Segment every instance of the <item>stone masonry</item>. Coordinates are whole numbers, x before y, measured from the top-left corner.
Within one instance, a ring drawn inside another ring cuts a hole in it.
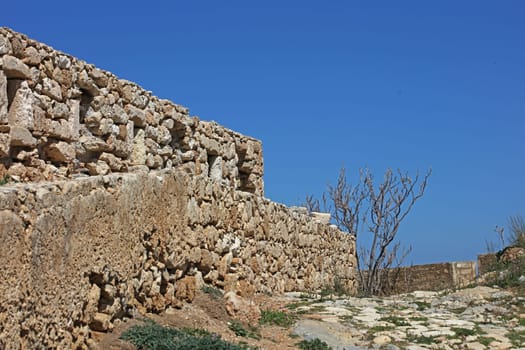
[[[200,121],[198,117],[190,117],[188,110],[167,100],[159,99],[130,81],[119,79],[114,75],[5,28],[0,28],[0,179],[9,176],[13,181],[22,182],[61,179],[85,175],[104,175],[111,172],[129,172],[152,169],[168,169],[182,165],[187,173],[198,175],[203,173],[220,180],[226,185],[240,190],[263,195],[263,163],[261,142],[239,134],[211,122]]]
[[[250,299],[256,292],[279,293],[291,291],[312,291],[333,285],[336,278],[355,294],[355,238],[328,224],[325,216],[309,216],[305,211],[288,208],[264,198],[262,146],[259,141],[189,115],[187,109],[156,97],[136,85],[5,28],[0,28],[0,180],[9,181],[0,187],[0,349],[86,349],[93,346],[93,332],[108,332],[122,319],[151,312],[158,313],[194,300],[195,290],[205,283]]]

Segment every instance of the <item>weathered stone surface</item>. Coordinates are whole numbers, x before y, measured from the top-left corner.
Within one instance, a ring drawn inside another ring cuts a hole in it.
[[[14,85],[9,87],[12,91],[16,91],[11,104],[8,115],[8,123],[13,126],[20,126],[32,130],[34,126],[33,110],[34,98],[33,94],[26,81],[17,82],[15,81],[7,83]]]
[[[54,143],[48,146],[45,151],[47,157],[51,160],[55,162],[59,162],[64,163],[69,162],[75,159],[76,153],[75,148],[71,145],[67,143],[61,141],[57,143]]]
[[[188,276],[176,282],[176,297],[181,300],[185,300],[189,302],[193,301],[195,297],[196,289],[196,280],[194,276]]]
[[[135,126],[140,127],[145,127],[146,125],[146,116],[145,112],[140,109],[136,107],[131,105],[127,105],[125,109],[128,115],[130,120],[133,121]]]
[[[8,55],[3,55],[3,70],[7,78],[24,79],[31,79],[31,72],[28,66],[19,59],[15,57]]]
[[[24,57],[23,61],[25,64],[32,65],[39,65],[42,59],[40,54],[36,48],[31,46],[32,47],[27,47],[24,51]]]
[[[319,221],[320,223],[325,224],[329,224],[331,219],[331,215],[330,213],[312,212],[311,215],[314,219]]]
[[[111,169],[107,163],[103,161],[99,160],[99,161],[93,163],[89,163],[85,165],[91,175],[105,175],[109,173]]]
[[[226,309],[229,315],[243,322],[251,324],[257,324],[261,314],[259,307],[252,301],[246,299],[238,295],[233,291],[225,293],[224,297]]]
[[[10,132],[10,142],[11,146],[32,147],[36,146],[37,140],[34,138],[29,130],[23,127],[17,126],[12,126]]]
[[[10,135],[7,133],[0,133],[0,158],[8,157],[9,156],[10,144]]]
[[[8,121],[8,105],[7,84],[7,79],[5,75],[1,69],[0,70],[0,124],[6,124]]]
[[[44,78],[42,92],[46,95],[58,101],[62,101],[62,94],[61,89],[59,83],[49,78]]]
[[[122,169],[123,165],[122,161],[119,158],[112,154],[103,152],[105,153],[102,153],[99,159],[103,161],[108,164],[108,165],[112,171],[119,171]]]
[[[0,35],[0,55],[3,55],[9,53],[11,50],[11,44],[9,40],[3,35]]]
[[[94,82],[88,75],[86,71],[82,70],[78,76],[78,80],[77,82],[79,87],[84,90],[88,92],[91,96],[95,96],[99,95],[99,90],[97,86]]]
[[[519,247],[508,247],[503,250],[499,260],[504,263],[510,263],[518,261],[525,258],[525,248]]]
[[[141,128],[135,135],[133,142],[133,148],[131,156],[131,161],[133,165],[144,165],[146,162],[146,154],[145,137],[145,133]]]

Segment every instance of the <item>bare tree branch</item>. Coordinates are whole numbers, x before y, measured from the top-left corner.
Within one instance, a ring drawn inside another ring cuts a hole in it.
[[[371,244],[366,246],[361,243],[357,251],[357,265],[362,292],[366,294],[378,294],[383,293],[385,289],[392,288],[389,272],[393,267],[399,267],[412,248],[404,249],[396,239],[400,225],[412,209],[416,201],[422,197],[425,191],[431,173],[431,169],[421,179],[418,173],[413,180],[405,173],[388,169],[385,173],[382,183],[376,185],[369,169],[361,169],[358,182],[352,186],[347,180],[345,169],[341,168],[336,186],[328,186],[328,195],[332,203],[332,214],[337,225],[342,229],[359,238],[363,233],[360,226],[364,224],[366,232],[372,235]]]

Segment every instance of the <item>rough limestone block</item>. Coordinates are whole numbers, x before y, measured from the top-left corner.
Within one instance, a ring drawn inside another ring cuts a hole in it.
[[[10,132],[10,138],[11,138],[10,142],[12,146],[28,147],[32,147],[36,146],[37,140],[34,138],[29,130],[23,127],[17,126],[12,126]]]
[[[70,139],[75,141],[78,140],[79,136],[80,124],[80,101],[78,100],[70,100],[69,102],[70,112],[68,121],[70,128]]]
[[[0,55],[3,55],[9,53],[11,50],[11,45],[10,41],[5,37],[6,36],[0,35]]]
[[[9,155],[10,145],[10,135],[6,133],[0,133],[0,158],[3,158],[8,156]]]
[[[111,170],[114,171],[119,171],[121,170],[123,166],[122,162],[119,158],[112,154],[105,152],[101,154],[100,159],[101,160],[108,164]]]
[[[8,112],[8,106],[7,85],[7,79],[5,75],[1,69],[0,72],[0,124],[7,124],[8,120],[7,114]]]
[[[137,132],[133,140],[133,150],[131,156],[131,163],[134,165],[144,165],[146,162],[146,155],[145,136],[145,131],[141,129],[137,131]]]
[[[7,78],[24,79],[31,79],[31,73],[30,68],[19,59],[15,57],[6,54],[3,58],[3,69],[5,74]]]
[[[218,181],[222,180],[223,176],[223,162],[222,157],[215,157],[212,162],[209,166],[210,167],[209,174],[210,178],[216,181]]]
[[[127,105],[125,108],[130,120],[133,121],[135,126],[140,127],[145,127],[146,125],[146,115],[144,111],[131,105]]]
[[[8,114],[8,123],[13,126],[20,126],[32,130],[34,126],[33,109],[33,105],[35,101],[33,94],[26,81],[21,81],[18,89],[15,88],[17,87],[10,84],[18,85],[18,82],[14,81],[14,82],[8,81],[9,90],[17,90],[13,98]]]
[[[46,154],[49,159],[55,162],[70,162],[75,158],[76,154],[74,146],[68,143],[60,141],[60,142],[52,144],[47,147],[45,151]]]
[[[54,80],[50,79],[46,77],[43,81],[43,85],[42,92],[46,95],[50,97],[55,100],[60,101],[62,100],[62,92],[59,83]]]

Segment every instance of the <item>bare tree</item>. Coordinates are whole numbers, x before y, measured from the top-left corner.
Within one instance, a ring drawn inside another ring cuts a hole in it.
[[[328,195],[333,206],[331,211],[336,224],[343,230],[355,235],[358,243],[357,258],[357,266],[361,291],[367,295],[375,295],[380,294],[391,288],[389,274],[394,267],[399,267],[412,248],[403,248],[396,238],[401,223],[412,209],[416,201],[422,197],[431,174],[431,169],[421,179],[418,173],[413,179],[399,170],[395,172],[388,168],[386,172],[382,183],[376,185],[369,169],[362,169],[357,184],[351,185],[347,179],[345,169],[341,169],[336,186],[328,186]],[[360,235],[365,233],[371,234],[370,243],[366,244],[361,243]]]

